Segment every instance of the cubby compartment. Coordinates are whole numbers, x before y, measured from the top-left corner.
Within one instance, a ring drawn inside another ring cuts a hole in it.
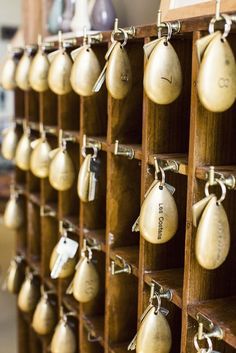
[[[24,102],[25,104],[24,95],[24,91],[23,91],[18,88],[16,88],[14,92],[15,93],[14,98],[14,104],[15,118],[18,119],[23,119],[25,115],[25,109]]]
[[[139,242],[139,238],[138,234],[132,232],[132,226],[139,214],[140,208],[141,177],[141,165],[140,161],[134,159],[130,160],[124,157],[116,156],[109,154],[108,177],[108,187],[109,197],[107,205],[108,224],[108,228],[107,230],[109,239],[108,240],[109,244],[113,247],[137,246]]]
[[[145,96],[145,119],[144,126],[147,143],[147,148],[150,153],[164,154],[167,153],[188,153],[189,135],[190,117],[191,87],[192,41],[191,36],[183,36],[179,37],[171,38],[170,42],[174,48],[179,58],[182,71],[183,82],[182,91],[179,97],[172,104],[164,105],[156,104]]]
[[[45,216],[41,215],[41,248],[43,249],[41,257],[41,260],[42,276],[48,281],[54,282],[53,281],[50,276],[50,267],[49,269],[50,260],[52,252],[58,241],[58,222],[56,218],[55,217],[47,216],[47,212]]]
[[[80,110],[81,114],[81,128],[84,134],[88,136],[105,137],[106,139],[107,131],[107,94],[106,85],[104,84],[99,92],[87,97],[80,97],[81,106]],[[92,48],[100,63],[102,69],[105,64],[105,56],[107,49],[106,43],[101,45],[93,45]]]
[[[109,289],[106,298],[106,317],[107,317],[105,330],[107,334],[109,346],[111,346],[122,343],[129,343],[133,338],[136,333],[137,329],[137,315],[138,293],[138,279],[132,274],[123,273],[112,275],[110,271],[107,274],[107,285]]]
[[[32,201],[28,200],[27,209],[28,207],[28,220],[27,239],[28,257],[35,265],[40,267],[41,253],[41,232],[40,207],[34,203]],[[39,267],[39,271],[40,273],[40,269]]]
[[[77,181],[79,169],[80,161],[80,147],[78,143],[71,142],[67,142],[67,150],[69,154],[71,159],[72,159],[75,171],[75,177],[74,182],[72,186],[69,190],[65,191],[59,191],[58,196],[60,214],[59,215],[61,219],[64,218],[68,218],[76,225],[80,224],[79,223],[79,200],[77,192]]]
[[[132,75],[132,86],[127,96],[121,100],[116,100],[109,95],[108,107],[109,115],[109,130],[111,141],[111,143],[115,143],[115,140],[119,140],[120,143],[125,144],[132,144],[141,145],[142,141],[142,111],[143,107],[142,103],[143,91],[143,57],[144,59],[143,50],[143,39],[138,40],[128,40],[127,44],[124,48],[127,52],[131,67]]]
[[[73,91],[65,95],[59,96],[58,97],[58,124],[62,130],[77,131],[77,133],[80,129],[80,97]]]
[[[96,185],[96,193],[95,200],[90,202],[81,202],[80,213],[80,217],[83,217],[83,228],[84,236],[105,243],[106,216],[106,197],[107,175],[107,156],[106,152],[100,151],[98,153],[98,159],[100,162],[100,168],[98,178]],[[81,162],[83,163],[84,158]]]
[[[52,90],[46,90],[48,91],[39,94],[40,110],[40,121],[44,126],[48,127],[57,128],[58,120],[58,96],[51,91]]]
[[[40,116],[39,105],[39,93],[36,92],[32,90],[25,92],[25,117],[27,118],[29,122],[35,123],[39,123]]]

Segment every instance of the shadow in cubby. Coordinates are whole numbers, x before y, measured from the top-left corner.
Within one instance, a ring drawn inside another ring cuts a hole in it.
[[[82,125],[81,127],[84,133],[89,136],[105,136],[106,138],[107,132],[107,92],[105,83],[101,89],[98,93],[88,97],[81,97],[82,115],[83,119],[82,120]],[[101,67],[104,67],[105,63],[105,56],[107,49],[107,45],[93,45],[92,48],[100,63]]]
[[[27,232],[28,237],[27,242],[28,256],[34,265],[39,267],[38,271],[40,274],[40,270],[41,248],[41,224],[40,209],[39,205],[37,205],[29,200],[28,201],[28,227]]]
[[[42,218],[41,216],[41,246],[43,251],[42,252],[41,256],[42,272],[42,276],[53,283],[54,283],[50,276],[50,267],[49,269],[50,260],[52,252],[58,241],[58,222],[56,218],[47,216],[43,216]]]
[[[72,159],[75,169],[75,179],[73,185],[69,190],[65,191],[59,192],[59,202],[60,218],[69,218],[69,219],[73,224],[77,226],[79,223],[79,198],[77,192],[77,179],[79,170],[80,148],[79,144],[77,143],[71,142],[67,142],[67,149],[69,154]]]
[[[139,214],[140,208],[141,173],[141,165],[140,161],[134,159],[132,160],[122,157],[112,155],[110,156],[109,171],[109,180],[108,185],[109,193],[108,214],[109,230],[108,228],[109,236],[109,242],[112,247],[123,247],[135,245],[139,244],[139,238],[137,234],[132,232],[132,227]]]
[[[127,96],[121,100],[117,100],[109,96],[110,103],[109,106],[110,124],[109,128],[111,136],[111,142],[113,143],[118,139],[120,143],[129,144],[142,144],[142,117],[143,77],[143,40],[137,40],[135,41],[128,41],[128,43],[125,47],[130,61],[132,73],[132,86]]]
[[[24,223],[22,227],[21,228],[17,230],[16,243],[16,248],[17,250],[20,254],[21,255],[25,257],[26,256],[27,242],[27,226],[28,222],[27,207],[27,200],[25,196],[26,195],[20,195],[20,199],[21,205],[24,215]]]
[[[44,204],[49,206],[57,212],[58,192],[58,191],[53,188],[50,183],[48,178],[44,178],[42,179],[41,180],[41,191],[43,205]],[[52,150],[57,148],[58,146],[58,141],[57,137],[50,134],[47,134],[47,140]]]
[[[24,91],[23,91],[18,88],[16,88],[15,91],[14,99],[15,105],[14,109],[15,111],[15,118],[19,118],[23,119],[25,115],[25,108],[24,103],[25,105],[24,94],[25,94]]]
[[[125,342],[129,343],[133,338],[137,331],[137,313],[138,291],[138,279],[131,274],[127,274],[123,273],[122,274],[112,275],[109,272],[109,298],[107,298],[107,327],[109,331],[109,345],[112,345]]]
[[[46,126],[51,126],[56,127],[58,122],[57,123],[58,103],[58,96],[51,91],[49,90],[47,91],[39,94],[40,104],[40,121]]]
[[[175,268],[179,268],[183,267],[184,263],[185,236],[186,222],[186,213],[187,191],[187,176],[171,172],[166,172],[166,182],[175,188],[175,192],[173,195],[177,206],[178,214],[178,228],[176,233],[171,240],[165,243],[161,244],[154,244],[144,241],[143,252],[144,250],[144,267],[147,271],[167,269]],[[148,182],[150,186],[154,179],[150,173],[147,178]]]
[[[29,353],[42,353],[43,351],[43,343],[41,339],[33,329],[33,328],[29,326]]]
[[[195,275],[190,277],[190,290],[192,301],[206,300],[211,299],[228,297],[236,295],[236,284],[235,280],[236,272],[236,260],[235,256],[236,250],[236,240],[235,236],[236,228],[235,207],[236,201],[236,195],[234,191],[228,190],[225,199],[222,203],[228,217],[230,227],[231,235],[230,251],[225,261],[221,266],[214,270],[207,270],[202,268],[198,263],[195,254],[195,244],[194,240],[192,243],[191,272]],[[205,185],[204,181],[197,180],[196,185],[196,196],[195,203],[205,197],[204,189]],[[214,187],[210,188],[210,192],[216,193],[217,197],[221,197],[221,189],[219,185]],[[196,238],[196,228],[193,228],[192,240]],[[224,236],[223,232],[222,236]]]
[[[80,332],[81,336],[80,351],[80,352],[89,353],[103,353],[104,351],[103,347],[101,346],[99,342],[100,341],[99,338],[100,337],[93,337],[89,336],[89,331],[88,331],[83,327],[81,327]],[[98,341],[95,340],[98,339]],[[94,338],[94,342],[93,340]]]
[[[29,122],[39,123],[40,118],[39,115],[39,93],[36,92],[32,90],[25,92],[25,116],[28,118]]]
[[[58,96],[58,120],[60,129],[64,130],[75,131],[79,131],[80,127],[80,97],[74,92],[72,91],[66,95]]]
[[[183,75],[183,87],[180,96],[173,103],[166,105],[157,105],[147,98],[146,111],[146,115],[145,117],[147,126],[148,146],[148,152],[151,153],[188,153],[189,137],[190,106],[191,94],[191,76],[192,54],[192,38],[190,37],[182,38],[184,37],[177,37],[172,39],[171,38],[171,43],[176,51],[180,61]]]
[[[81,211],[83,215],[83,230],[86,237],[96,238],[96,232],[97,230],[97,239],[100,243],[101,241],[105,243],[106,216],[106,202],[107,168],[107,153],[100,151],[98,157],[101,162],[100,166],[100,170],[96,187],[96,197],[94,201],[90,202],[82,202],[81,207]]]

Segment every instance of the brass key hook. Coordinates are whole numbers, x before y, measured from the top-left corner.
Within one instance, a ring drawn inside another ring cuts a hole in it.
[[[170,38],[172,34],[176,34],[180,32],[181,26],[181,25],[180,21],[168,22],[162,22],[161,20],[162,14],[161,10],[158,10],[157,19],[157,25],[158,35],[159,39],[162,35],[162,33],[163,29],[167,29],[167,36],[167,40],[169,40],[168,38]]]
[[[119,40],[117,41],[123,40],[122,47],[123,47],[126,45],[129,38],[133,38],[135,35],[136,30],[134,26],[132,26],[126,29],[120,28],[118,24],[119,22],[118,18],[116,18],[114,24],[114,29],[111,34],[111,41],[113,42]]]

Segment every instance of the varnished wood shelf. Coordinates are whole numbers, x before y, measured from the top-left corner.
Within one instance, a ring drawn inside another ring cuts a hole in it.
[[[72,142],[80,143],[80,133],[79,131],[67,130],[63,130],[63,137],[72,137],[76,140],[74,141]]]
[[[236,178],[236,165],[233,165],[229,166],[215,166],[215,173],[217,173],[216,176],[216,178],[218,173],[219,177],[221,174],[225,179],[229,177],[230,176],[234,176],[232,177]],[[196,168],[196,172],[195,174],[197,179],[204,180],[204,181],[208,180],[209,166],[200,166]],[[236,185],[235,188],[236,190]]]
[[[109,348],[109,352],[112,353],[126,353],[127,351],[128,346],[130,342],[126,342],[128,343],[123,343],[110,346]]]
[[[142,146],[137,144],[125,144],[119,143],[119,147],[122,148],[124,148],[128,150],[131,149],[134,151],[134,156],[133,158],[138,160],[142,160]],[[111,144],[109,148],[109,151],[113,153],[114,153],[115,145],[116,144]]]
[[[83,324],[87,331],[91,333],[92,336],[100,340],[97,341],[103,346],[104,346],[104,318],[103,316],[99,316],[95,317],[87,316],[83,315],[82,320],[83,318]]]
[[[224,336],[223,340],[230,345],[236,349],[236,296],[226,298],[204,301],[197,303],[193,305],[189,305],[188,312],[192,317],[196,319],[196,314],[201,313],[208,317],[214,324],[222,328],[224,332]]]
[[[72,225],[72,227],[74,230],[73,232],[79,235],[80,231],[79,226],[79,218],[75,216],[67,216],[63,218],[63,222],[64,220],[65,224]]]
[[[107,152],[108,150],[108,145],[106,136],[87,136],[87,140],[90,141],[95,141],[101,144],[101,150]]]
[[[63,297],[63,303],[69,312],[70,311],[76,313],[78,316],[79,312],[79,303],[72,297],[74,296],[68,295],[65,294]]]
[[[40,207],[41,205],[40,193],[35,193],[37,192],[31,193],[33,192],[29,193],[28,194],[28,198],[31,202]]]
[[[137,278],[139,275],[139,251],[138,246],[131,246],[133,247],[128,247],[116,248],[111,250],[110,255],[111,259],[114,260],[117,265],[123,267],[123,264],[122,259],[126,261],[125,262],[131,266],[132,270],[132,274],[136,276]]]
[[[183,284],[183,270],[182,268],[178,269],[179,268],[176,269],[164,270],[148,272],[146,270],[144,277],[145,282],[149,285],[151,285],[151,283],[156,283],[160,285],[166,290],[171,290],[172,292],[172,301],[174,304],[180,308],[182,308],[182,304]]]
[[[158,159],[163,161],[164,162],[171,161],[175,161],[177,162],[179,166],[179,170],[175,172],[183,175],[188,175],[188,159],[187,155],[183,154],[151,154],[153,155],[149,155],[148,162],[149,164],[154,166],[154,157],[156,157]]]
[[[101,249],[104,253],[106,251],[105,244],[105,240],[106,230],[104,229],[92,230],[84,229],[83,232],[84,237],[88,239],[89,240],[91,240],[91,245],[92,243],[101,245]]]

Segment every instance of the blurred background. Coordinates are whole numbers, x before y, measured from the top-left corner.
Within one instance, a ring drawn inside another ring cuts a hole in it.
[[[119,19],[119,27],[134,25],[146,24],[155,22],[157,11],[159,7],[159,0],[153,0],[73,0],[0,0],[0,63],[6,57],[7,49],[10,42],[14,46],[20,46],[31,43],[36,43],[39,31],[44,37],[54,34],[61,28],[63,17],[67,16],[67,20],[72,21],[74,16],[76,31],[79,25],[83,27],[83,20],[86,14],[81,17],[86,1],[89,8],[89,15],[91,22],[91,29],[98,30],[103,30],[104,23],[99,29],[99,25],[95,25],[94,18],[98,17],[101,6],[108,6],[108,16],[117,16]],[[0,154],[0,281],[2,286],[6,275],[10,260],[14,253],[14,234],[3,226],[2,219],[2,214],[7,200],[9,196],[10,175],[14,167],[11,163],[3,159]],[[5,353],[17,353],[17,334],[16,330],[17,322],[15,297],[0,289],[0,344]],[[14,113],[14,93],[10,91],[4,91],[0,86],[0,132],[8,126]],[[110,12],[109,8],[113,3],[114,11]]]

